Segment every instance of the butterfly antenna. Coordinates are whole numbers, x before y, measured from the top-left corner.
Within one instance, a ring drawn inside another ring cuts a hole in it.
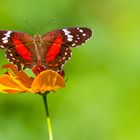
[[[35,29],[26,18],[24,20],[26,24],[30,27],[30,30],[31,28],[33,32],[36,33],[36,30]]]
[[[49,21],[43,26],[42,27],[38,32],[39,33],[48,25],[54,22],[55,20],[55,18],[53,18]]]

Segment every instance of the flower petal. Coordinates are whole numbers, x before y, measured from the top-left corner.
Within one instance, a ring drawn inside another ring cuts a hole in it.
[[[27,92],[25,91],[30,92],[34,92],[30,89],[29,89],[22,84],[21,81],[20,81],[14,76],[10,74],[11,75],[4,74],[6,75],[1,76],[0,79],[0,92],[8,93],[12,93]]]
[[[46,70],[42,72],[33,80],[33,82],[31,88],[34,92],[39,92],[44,93],[46,91],[52,91],[57,89],[62,88],[65,86],[65,81],[63,77],[56,72],[51,70]]]
[[[31,87],[31,84],[33,80],[33,78],[30,78],[27,74],[22,71],[18,71],[17,67],[12,64],[7,64],[3,66],[3,68],[7,68],[11,69],[18,78],[22,83],[23,85],[29,88]]]

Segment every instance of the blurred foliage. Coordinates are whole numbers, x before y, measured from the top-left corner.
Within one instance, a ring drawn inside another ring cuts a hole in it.
[[[132,1],[128,0],[120,0],[116,1],[108,0],[105,1],[101,0],[58,0],[39,0],[6,0],[0,2],[0,29],[15,30],[26,32],[33,34],[35,33],[24,23],[24,18],[28,19],[34,27],[38,30],[51,19],[55,17],[55,23],[49,25],[41,32],[44,33],[50,30],[72,26],[85,26],[94,29],[94,37],[81,47],[73,50],[73,55],[71,59],[64,67],[67,79],[68,79],[66,88],[58,91],[49,95],[49,106],[52,119],[54,135],[55,140],[140,140],[140,114],[139,110],[140,106],[140,45],[139,41],[140,27],[139,29],[140,21],[140,1],[136,0]],[[35,140],[47,140],[47,130],[44,110],[42,100],[39,95],[32,95],[24,93],[25,94],[10,95],[0,94],[0,140],[22,140],[26,139]],[[3,50],[0,51],[0,65],[7,63]]]

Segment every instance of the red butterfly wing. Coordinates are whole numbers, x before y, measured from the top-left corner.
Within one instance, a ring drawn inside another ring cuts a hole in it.
[[[17,65],[18,69],[21,69],[21,66],[23,63],[24,67],[29,67],[29,68],[33,66],[32,61],[34,60],[32,53],[33,55],[34,50],[32,46],[33,46],[33,44],[32,40],[33,40],[32,36],[28,35],[28,34],[12,31],[0,31],[0,48],[5,49],[3,48],[7,48],[6,53],[5,53],[8,60],[12,63],[16,65]]]
[[[47,49],[46,53],[45,51],[46,60],[46,64],[47,64],[49,68],[56,70],[60,70],[63,64],[67,62],[67,61],[71,56],[71,49],[68,47],[75,47],[82,44],[83,43],[88,39],[91,37],[92,33],[91,29],[83,27],[73,27],[75,28],[71,28],[56,30],[49,32],[42,37],[44,41],[44,47],[48,48]],[[49,45],[47,44],[50,43]]]

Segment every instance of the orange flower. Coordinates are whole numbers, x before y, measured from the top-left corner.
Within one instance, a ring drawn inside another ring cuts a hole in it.
[[[36,77],[34,78],[29,77],[26,73],[22,71],[18,71],[17,67],[11,64],[7,64],[3,66],[3,68],[10,69],[11,71],[8,70],[8,72],[0,77],[0,92],[9,93],[19,93],[24,92],[37,93],[42,94],[46,92],[52,91],[65,87],[65,81],[63,77],[59,74],[56,72],[52,70],[48,70],[42,69],[40,72],[36,71]],[[34,70],[35,72],[35,69]]]

